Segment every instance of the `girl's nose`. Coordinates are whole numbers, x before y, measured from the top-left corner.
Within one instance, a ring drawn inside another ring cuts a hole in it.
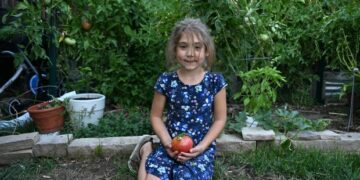
[[[193,56],[194,54],[194,48],[193,47],[189,47],[188,49],[187,47],[186,55],[189,56]]]

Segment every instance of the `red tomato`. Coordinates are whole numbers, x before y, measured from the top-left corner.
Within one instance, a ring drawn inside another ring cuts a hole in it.
[[[89,30],[92,26],[92,25],[87,19],[83,19],[85,20],[82,20],[82,24],[81,25],[84,30]]]
[[[193,141],[191,137],[183,133],[179,135],[174,138],[173,139],[171,145],[172,145],[172,149],[173,151],[184,152],[189,152],[190,150],[193,146]]]

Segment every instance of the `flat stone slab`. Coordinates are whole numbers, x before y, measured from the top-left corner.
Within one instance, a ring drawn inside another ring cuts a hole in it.
[[[315,149],[324,150],[335,150],[340,149],[339,144],[337,141],[338,140],[310,140],[312,141],[306,140],[293,140],[292,143],[294,144],[295,148]]]
[[[18,161],[21,161],[25,159],[29,159],[29,158],[33,157],[32,149],[26,149],[28,150],[24,150],[9,152],[0,154],[0,164],[3,165],[14,163]]]
[[[300,132],[289,132],[288,135],[290,137],[293,139],[300,140],[320,140],[321,138],[320,134],[317,133],[313,131],[302,131]]]
[[[293,141],[295,147],[311,148],[315,149],[326,150],[339,150],[351,152],[360,152],[360,134],[356,133],[346,133],[348,134],[344,134],[340,135],[341,140],[319,140],[305,141],[297,140]]]
[[[319,131],[315,133],[319,134],[321,139],[324,140],[339,140],[341,139],[340,135],[330,130],[326,130],[322,131]]]
[[[71,134],[65,134],[61,135],[55,134],[48,134],[50,135],[45,134],[41,134],[38,142],[34,145],[33,150],[33,152],[35,156],[49,157],[63,157],[67,156],[67,149],[68,145],[73,139],[73,135]]]
[[[291,139],[302,140],[338,140],[340,139],[340,135],[332,131],[328,130],[323,130],[325,131],[311,131],[293,132],[289,132],[288,135],[293,138]]]
[[[97,138],[86,138],[76,139],[71,142],[68,147],[68,153],[69,157],[73,158],[82,157],[86,157],[99,155],[106,156],[110,156],[119,152],[123,153],[124,154],[130,154],[135,147],[138,141],[140,141],[141,137],[142,136],[127,136],[123,137],[119,137]]]
[[[257,149],[256,148],[256,141],[245,141],[239,137],[234,135],[230,135],[224,134],[217,139],[217,143],[216,147],[217,151],[217,154],[232,152],[244,152]]]
[[[263,128],[257,127],[245,127],[243,128],[242,129],[242,138],[247,141],[255,141],[259,140],[261,141],[270,140],[274,140],[275,138],[275,132],[272,130],[264,130]]]
[[[338,141],[338,144],[343,150],[348,151],[360,152],[360,133],[343,133],[345,134],[340,134],[340,141]]]
[[[17,135],[1,136],[0,139],[0,154],[7,152],[17,151],[27,149],[31,149],[36,142],[37,142],[39,138],[39,134],[38,132],[34,132],[32,133],[26,133]]]

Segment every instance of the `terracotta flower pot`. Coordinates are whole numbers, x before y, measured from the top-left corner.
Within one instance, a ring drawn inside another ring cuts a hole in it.
[[[59,106],[47,108],[44,107],[50,103],[51,102],[42,102],[44,103],[37,104],[30,107],[27,110],[29,113],[40,133],[48,133],[55,132],[63,128],[64,126],[64,110],[65,110],[64,106]]]

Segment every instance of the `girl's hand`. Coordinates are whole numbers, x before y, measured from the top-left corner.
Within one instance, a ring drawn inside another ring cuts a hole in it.
[[[200,154],[204,152],[206,148],[199,145],[195,146],[194,148],[190,149],[190,152],[188,153],[182,152],[177,155],[176,160],[182,163],[184,163],[184,162],[196,157]]]
[[[179,155],[178,151],[172,151],[171,146],[171,142],[165,145],[164,146],[167,153],[170,157],[176,160],[178,153]]]

